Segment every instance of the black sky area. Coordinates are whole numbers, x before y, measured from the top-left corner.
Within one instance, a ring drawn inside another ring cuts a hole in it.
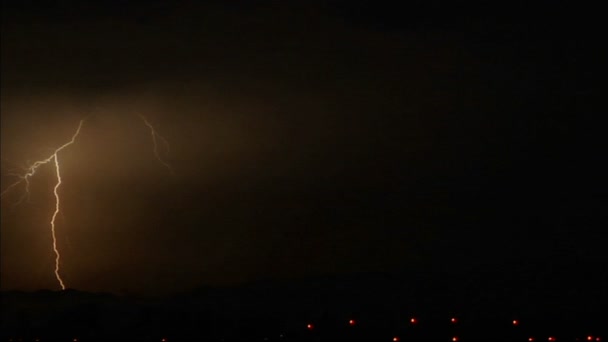
[[[70,287],[97,291],[151,293],[179,291],[204,285],[370,272],[516,273],[522,264],[542,274],[565,268],[584,268],[606,262],[607,188],[603,88],[606,57],[598,9],[571,2],[460,4],[420,1],[397,4],[374,1],[216,1],[146,1],[54,2],[3,1],[1,49],[3,190],[14,180],[8,173],[11,164],[34,160],[69,137],[79,118],[90,115],[78,143],[66,154],[63,189],[64,215],[58,226],[59,245],[64,253],[62,271]],[[31,202],[12,207],[17,196],[2,199],[2,290],[55,288],[47,218],[52,204],[52,172],[42,173]],[[151,153],[150,136],[133,113],[145,113],[172,146],[167,160],[177,172],[169,176]]]

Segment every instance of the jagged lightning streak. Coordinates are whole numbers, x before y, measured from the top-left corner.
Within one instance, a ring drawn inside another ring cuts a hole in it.
[[[29,200],[30,194],[29,187],[30,183],[29,182],[29,178],[34,174],[28,171],[30,167],[24,166],[26,167],[20,167],[21,171],[26,174],[15,173],[14,169],[7,175],[20,178],[20,181],[15,182],[1,193],[0,194],[0,198],[4,196],[7,193],[13,188],[18,185],[25,181],[25,187],[24,192],[18,201],[13,204],[13,207],[15,207],[22,203],[26,198]]]
[[[53,250],[55,254],[55,268],[54,272],[57,280],[63,291],[66,287],[65,284],[59,273],[60,267],[60,253],[57,247],[56,229],[55,220],[60,211],[60,197],[58,191],[62,183],[58,154],[67,147],[73,144],[80,133],[84,120],[81,120],[76,131],[72,136],[71,140],[54,150],[52,154],[48,158],[36,161],[28,167],[26,169],[25,173],[21,175],[17,175],[20,179],[5,189],[0,195],[0,198],[13,188],[22,183],[25,182],[25,190],[27,195],[29,195],[29,179],[34,176],[40,166],[50,163],[52,161],[54,161],[57,180],[53,191],[55,198],[55,209],[50,222],[51,228],[52,242]]]
[[[153,143],[154,149],[154,153],[157,160],[167,168],[171,174],[175,174],[171,166],[162,159],[159,154],[158,150],[158,146],[157,139],[161,140],[165,146],[166,150],[169,151],[169,144],[166,139],[157,133],[155,129],[149,121],[140,113],[139,116],[148,128],[149,128]]]

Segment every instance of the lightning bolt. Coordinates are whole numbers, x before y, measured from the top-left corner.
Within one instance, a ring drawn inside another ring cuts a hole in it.
[[[45,159],[36,161],[28,167],[26,168],[25,173],[18,175],[19,180],[9,186],[0,194],[0,198],[2,197],[12,189],[25,182],[25,193],[17,204],[21,202],[26,196],[29,196],[29,181],[36,173],[41,166],[54,162],[57,180],[53,190],[55,198],[55,210],[50,221],[52,240],[52,245],[55,256],[55,267],[54,272],[57,280],[63,291],[66,287],[65,284],[59,273],[60,267],[60,253],[57,247],[56,229],[56,225],[55,221],[57,216],[60,212],[60,202],[59,189],[62,183],[59,159],[59,152],[73,144],[80,133],[84,120],[81,120],[75,132],[69,141],[55,149],[51,155]]]
[[[21,173],[16,173],[13,168],[8,175],[18,177],[18,180],[10,185],[0,193],[0,198],[3,198],[7,193],[24,183],[24,192],[21,197],[14,205],[18,205],[30,196],[30,180],[43,165],[53,163],[55,167],[56,182],[53,191],[55,199],[55,209],[50,220],[53,253],[55,254],[55,263],[54,274],[62,290],[66,289],[65,284],[60,274],[60,267],[61,257],[60,252],[57,246],[56,225],[56,218],[61,212],[61,199],[59,194],[59,190],[62,184],[61,170],[60,166],[59,157],[60,152],[74,143],[79,135],[85,119],[81,119],[75,132],[69,141],[54,150],[51,150],[51,154],[47,158],[39,160],[20,168]],[[171,166],[160,157],[158,140],[163,144],[167,154],[169,151],[169,143],[165,138],[158,134],[155,128],[141,113],[139,116],[150,130],[154,149],[153,149],[156,159],[163,165],[174,175],[174,172]]]
[[[157,132],[154,127],[146,118],[146,117],[139,113],[139,116],[147,127],[149,128],[153,143],[154,151],[155,156],[159,162],[167,168],[171,174],[175,174],[171,166],[162,159],[158,151],[158,144],[157,140],[160,140],[164,144],[167,154],[170,148],[168,141],[160,135]]]

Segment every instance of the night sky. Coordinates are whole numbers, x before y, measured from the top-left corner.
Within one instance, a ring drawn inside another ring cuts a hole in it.
[[[62,211],[57,220],[58,247],[62,254],[61,273],[68,286],[78,290],[159,294],[192,289],[206,284],[225,285],[264,279],[284,279],[365,272],[474,272],[479,269],[512,270],[522,263],[543,272],[607,260],[608,194],[605,141],[603,76],[599,72],[606,59],[598,9],[542,2],[534,7],[510,3],[503,8],[420,1],[398,5],[373,1],[314,2],[278,1],[247,2],[152,1],[130,2],[114,0],[95,3],[56,1],[42,5],[27,1],[7,1],[2,8],[1,61],[1,126],[2,190],[16,180],[11,171],[46,156],[71,137],[81,118],[88,117],[75,144],[60,153]],[[1,232],[1,290],[57,289],[49,222],[54,206],[54,169],[49,164],[32,179],[30,200],[17,205],[23,186],[2,197]],[[175,169],[174,176],[155,159],[150,133],[139,117],[143,114],[171,145],[165,160]]]

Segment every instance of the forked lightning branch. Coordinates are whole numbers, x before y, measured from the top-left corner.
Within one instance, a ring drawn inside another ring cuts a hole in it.
[[[54,166],[55,170],[56,181],[53,190],[55,201],[55,208],[50,219],[50,226],[52,241],[52,247],[55,257],[55,265],[54,274],[62,290],[66,290],[66,285],[60,273],[61,255],[57,245],[56,223],[56,219],[61,211],[61,199],[59,190],[63,182],[61,174],[60,152],[74,144],[79,136],[85,120],[81,120],[70,140],[54,150],[48,157],[34,162],[25,168],[22,174],[14,174],[18,179],[4,190],[0,194],[1,199],[8,193],[19,186],[23,185],[24,192],[17,204],[21,203],[24,199],[30,196],[29,188],[30,184],[30,179],[35,176],[38,170],[43,166],[49,164]],[[158,140],[163,142],[168,152],[168,142],[161,136],[156,131],[152,124],[142,115],[139,115],[145,125],[149,128],[153,143],[153,151],[156,158],[173,174],[171,166],[162,159],[158,151]]]

